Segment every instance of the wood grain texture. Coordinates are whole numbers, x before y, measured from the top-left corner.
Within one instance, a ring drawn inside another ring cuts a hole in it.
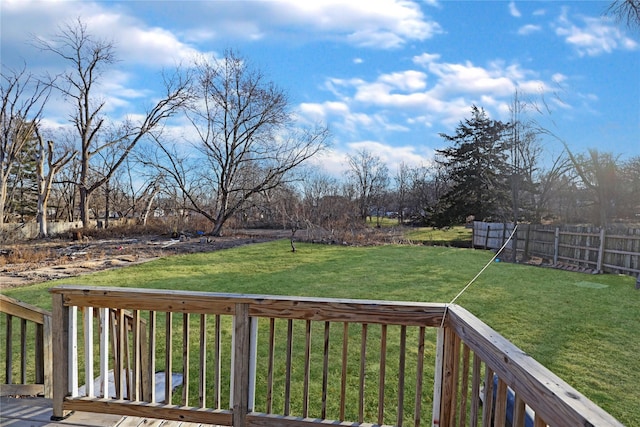
[[[206,409],[173,405],[154,404],[121,400],[94,398],[74,398],[65,400],[64,405],[64,409],[71,409],[79,411],[96,413],[160,419],[179,421],[189,420],[191,422],[224,425],[232,425],[232,415],[231,411]]]

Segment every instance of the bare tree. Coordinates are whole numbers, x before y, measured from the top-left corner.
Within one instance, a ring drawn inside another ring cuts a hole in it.
[[[624,22],[630,27],[636,27],[640,30],[640,0],[616,0],[611,3],[607,9],[607,13],[612,15],[622,22]]]
[[[127,120],[118,124],[113,124],[107,132],[109,121],[102,113],[107,101],[95,97],[94,93],[102,75],[106,68],[117,62],[114,44],[110,41],[95,39],[81,20],[77,19],[74,23],[60,28],[58,33],[51,39],[39,39],[34,42],[41,50],[55,54],[65,60],[71,66],[53,85],[60,93],[74,105],[75,111],[70,118],[77,131],[80,142],[80,174],[77,183],[80,199],[79,205],[81,218],[85,227],[89,223],[89,206],[88,199],[93,192],[107,182],[140,140],[152,130],[156,128],[166,119],[175,114],[190,98],[188,77],[184,78],[177,72],[171,76],[164,76],[164,92],[160,100],[144,114],[140,121]],[[109,170],[92,179],[91,168],[91,160],[98,153],[107,148],[115,148],[119,153]]]
[[[174,178],[190,201],[192,209],[207,218],[214,225],[211,234],[220,235],[225,222],[235,214],[245,208],[249,200],[256,195],[280,186],[293,179],[293,173],[297,167],[325,148],[328,142],[329,132],[327,128],[320,126],[304,129],[295,128],[285,93],[272,82],[266,80],[262,73],[248,64],[247,60],[228,50],[223,58],[216,60],[202,60],[197,65],[197,90],[199,99],[188,112],[188,117],[197,135],[196,147],[200,154],[197,165],[198,175],[189,179],[199,181],[202,185],[190,186],[185,176],[180,174],[176,167],[184,167],[184,163],[172,162],[173,170],[166,170],[167,175]],[[210,197],[201,198],[199,190],[203,185],[210,189]],[[169,151],[165,145],[162,150]]]
[[[593,219],[596,224],[603,227],[607,225],[614,213],[618,196],[618,175],[619,171],[618,160],[612,153],[601,153],[595,149],[588,150],[588,156],[581,155],[575,156],[567,149],[568,154],[578,176],[590,195],[592,205],[594,208],[594,214]]]
[[[411,167],[404,162],[402,162],[399,166],[395,176],[394,175],[396,197],[398,213],[398,223],[403,225],[405,212],[408,204],[411,186]]]
[[[54,180],[54,178],[61,168],[67,164],[76,156],[77,152],[69,148],[64,150],[56,157],[53,140],[45,141],[36,125],[35,130],[38,145],[37,164],[38,198],[37,221],[39,225],[39,237],[48,237],[47,216],[48,204]]]
[[[0,87],[0,95],[2,106],[0,114],[0,225],[4,224],[5,214],[5,204],[7,200],[7,189],[10,177],[27,144],[34,140],[37,127],[50,92],[49,88],[26,71],[26,66],[18,71],[7,70],[3,69],[1,75],[2,83]]]
[[[570,159],[563,153],[557,156],[550,166],[545,170],[538,174],[538,190],[536,196],[535,222],[540,222],[545,219],[559,215],[560,212],[555,211],[553,204],[563,192],[565,192],[567,186],[573,183],[573,177],[568,174],[572,169],[572,165]]]
[[[348,178],[354,187],[359,208],[359,215],[362,220],[366,220],[373,201],[381,195],[387,189],[389,180],[387,167],[381,160],[381,159],[365,149],[361,149],[354,154],[348,156],[349,169],[347,173]]]
[[[527,117],[528,113],[536,108],[533,103],[523,98],[520,92],[517,88],[510,104],[511,121],[508,132],[510,151],[507,162],[509,167],[512,209],[512,222],[517,223],[523,219],[530,220],[534,213],[534,198],[535,188],[534,177],[538,167],[538,161],[542,150],[537,140],[538,133],[543,132],[535,122]]]

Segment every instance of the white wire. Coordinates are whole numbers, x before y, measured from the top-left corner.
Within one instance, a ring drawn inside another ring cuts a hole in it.
[[[442,321],[440,327],[443,328],[445,320],[449,305],[453,304],[478,278],[493,262],[498,256],[506,247],[513,237],[517,229],[517,224],[515,224],[513,229],[509,237],[502,246],[496,253],[487,263],[476,275],[449,303],[445,305],[445,310],[443,314]],[[516,250],[516,248],[513,249]]]

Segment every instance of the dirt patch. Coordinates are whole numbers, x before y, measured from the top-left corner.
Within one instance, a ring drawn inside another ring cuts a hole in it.
[[[59,239],[46,239],[1,246],[0,251],[0,290],[53,280],[76,276],[102,270],[136,264],[172,255],[208,252],[277,239],[291,237],[291,232],[287,230],[242,230],[225,237],[191,236],[184,235],[173,237],[157,235],[75,241]]]

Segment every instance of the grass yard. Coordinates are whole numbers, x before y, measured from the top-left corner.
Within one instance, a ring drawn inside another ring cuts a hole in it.
[[[411,228],[405,235],[408,240],[439,244],[454,244],[457,242],[467,242],[471,243],[472,237],[472,229],[464,226],[455,226],[448,229],[435,229],[431,227],[427,227]]]
[[[138,265],[55,282],[51,282],[5,291],[8,295],[48,309],[52,301],[46,289],[59,283],[243,293],[435,302],[449,302],[485,264],[492,256],[492,252],[442,247],[406,246],[347,247],[298,243],[296,253],[291,253],[288,239],[210,253],[176,256]],[[627,425],[640,425],[640,368],[637,361],[640,350],[640,291],[634,289],[635,278],[612,275],[591,275],[505,263],[494,263],[456,302],[462,305],[614,416]]]

